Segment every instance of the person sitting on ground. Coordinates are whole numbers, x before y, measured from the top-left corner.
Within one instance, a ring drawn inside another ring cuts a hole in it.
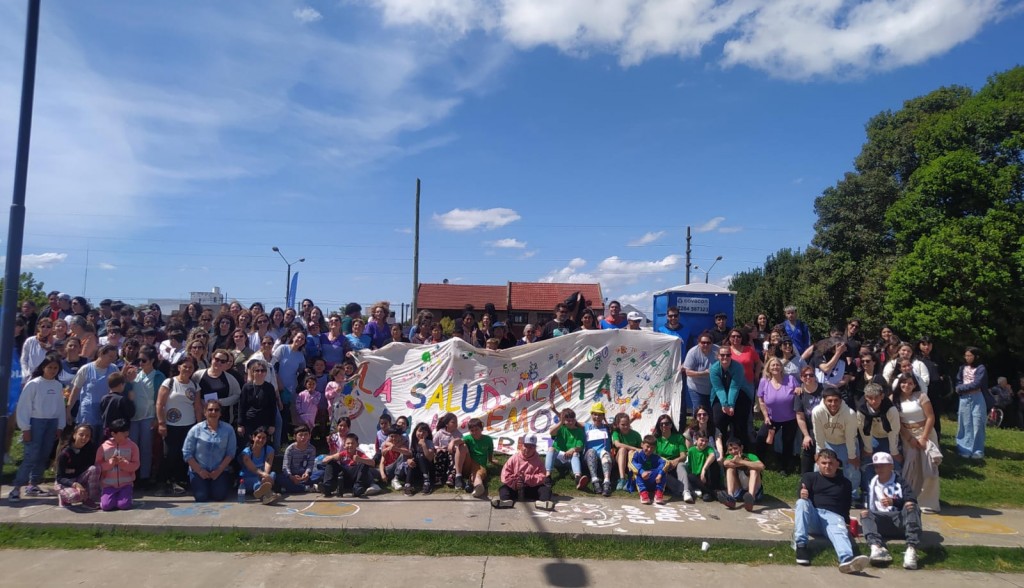
[[[631,428],[632,421],[637,419],[630,417],[626,412],[620,412],[615,415],[613,423],[612,442],[615,458],[618,468],[619,479],[615,489],[619,491],[626,490],[629,480],[629,472],[628,465],[632,460],[634,453],[641,451],[642,437],[639,433]]]
[[[630,463],[630,469],[634,473],[639,491],[641,504],[646,505],[651,504],[651,491],[654,490],[654,502],[660,505],[665,503],[664,492],[666,477],[664,470],[666,461],[656,453],[657,439],[652,435],[646,435],[643,439],[641,446],[641,451],[635,453]]]
[[[534,500],[536,509],[554,510],[554,503],[552,499],[551,486],[545,483],[547,473],[544,461],[536,451],[537,435],[530,433],[523,437],[521,449],[507,460],[501,471],[502,484],[499,489],[499,497],[491,501],[493,508],[511,508],[515,501]]]
[[[687,447],[685,439],[678,431],[670,415],[664,414],[658,417],[653,433],[657,441],[656,451],[666,462],[664,469],[667,476],[666,481],[666,489],[670,494],[681,496],[684,490],[683,478],[685,478],[685,463],[687,452]]]
[[[593,482],[593,490],[595,494],[602,494],[607,497],[611,495],[612,491],[611,477],[612,473],[612,465],[610,433],[605,416],[605,410],[601,401],[592,405],[590,410],[591,422],[586,423],[584,427],[585,441],[585,450],[584,459]],[[602,477],[604,481],[602,486]]]
[[[399,464],[405,459],[411,458],[412,454],[402,428],[396,424],[387,429],[387,439],[381,444],[379,454],[378,473],[381,479],[381,483],[385,485],[391,482],[393,490],[402,490],[401,479],[397,476]]]
[[[494,457],[494,445],[493,438],[483,433],[483,422],[478,418],[473,418],[468,423],[469,433],[462,437],[467,449],[467,454],[462,474],[467,480],[465,488],[467,492],[471,490],[474,498],[487,498],[487,493],[486,481],[488,476],[487,465],[499,465]]]
[[[685,477],[682,481],[684,486],[683,498],[686,503],[694,503],[694,492],[699,493],[705,502],[713,501],[715,497],[715,491],[719,484],[719,468],[716,462],[715,450],[709,443],[708,433],[698,432],[696,436],[696,443],[687,449],[687,456]]]
[[[761,482],[761,476],[765,467],[755,454],[743,452],[744,448],[741,441],[735,438],[730,438],[726,444],[726,455],[722,463],[726,473],[726,490],[718,493],[719,501],[729,509],[735,508],[738,499],[743,501],[745,511],[751,512],[755,503],[763,498],[763,488]]]
[[[55,490],[58,496],[58,506],[67,507],[81,504],[85,508],[93,511],[100,508],[99,504],[101,492],[100,481],[100,470],[95,464],[97,445],[91,441],[92,429],[88,424],[83,423],[76,426],[73,432],[71,442],[64,447],[57,459],[55,482]]]
[[[349,433],[345,435],[343,448],[324,458],[325,470],[323,490],[323,497],[331,497],[336,491],[339,496],[350,490],[354,498],[361,498],[365,497],[372,484],[372,477],[371,473],[375,462],[359,449],[359,440],[357,434]],[[339,429],[342,424],[339,420]]]
[[[575,413],[570,407],[561,411],[558,422],[550,429],[549,434],[552,439],[552,448],[547,452],[546,463],[548,477],[552,478],[556,468],[563,467],[566,463],[570,464],[574,476],[577,490],[583,490],[589,481],[588,477],[582,473],[581,458],[585,446],[584,427],[577,422]]]
[[[865,538],[871,549],[870,561],[872,565],[884,565],[892,561],[892,557],[885,545],[882,537],[903,535],[907,545],[904,555],[904,568],[910,570],[917,569],[917,548],[922,527],[921,514],[911,488],[894,470],[893,456],[885,452],[879,451],[872,454],[872,462],[876,475],[869,481],[867,495],[867,508],[861,511],[860,518]]]
[[[241,482],[246,492],[252,495],[266,505],[274,504],[281,499],[281,495],[273,492],[276,478],[276,474],[272,471],[274,460],[274,449],[268,445],[269,435],[265,427],[259,426],[252,430],[250,437],[250,444],[243,451],[239,458],[242,474]]]
[[[316,450],[310,442],[311,432],[308,426],[301,424],[294,429],[295,441],[286,448],[282,467],[283,476],[280,477],[280,483],[281,491],[287,493],[303,493],[314,490],[312,476],[316,458]]]
[[[138,446],[130,440],[130,422],[120,417],[112,422],[109,428],[111,437],[100,446],[96,453],[94,464],[100,468],[101,492],[100,505],[103,511],[122,510],[132,509],[133,489],[135,473],[140,468],[140,458]]]
[[[434,481],[436,485],[445,484],[450,488],[464,488],[462,474],[466,457],[466,445],[458,431],[458,417],[453,413],[449,412],[438,419],[433,437],[435,448],[434,471]]]
[[[429,424],[422,422],[417,424],[413,430],[409,456],[400,460],[396,475],[403,483],[403,491],[405,495],[412,496],[417,488],[421,488],[424,495],[430,495],[433,491],[431,480],[433,473],[433,463],[436,453]]]
[[[855,557],[848,530],[849,514],[852,504],[852,484],[840,471],[841,463],[835,451],[825,448],[817,452],[816,461],[818,471],[803,474],[795,509],[793,545],[796,553],[796,563],[800,565],[810,565],[810,552],[807,546],[810,534],[826,534],[839,558],[839,570],[843,573],[852,573],[861,571],[869,564],[869,557],[861,555]]]

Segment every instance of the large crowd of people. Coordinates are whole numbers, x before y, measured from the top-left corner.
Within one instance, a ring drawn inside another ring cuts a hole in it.
[[[802,475],[797,510],[797,560],[806,564],[806,533],[831,525],[835,515],[848,522],[850,506],[863,507],[874,562],[888,557],[877,527],[919,531],[920,514],[940,511],[940,416],[953,393],[958,401],[957,452],[967,459],[984,459],[986,423],[993,399],[1007,399],[1008,424],[1019,424],[1024,391],[1014,391],[1003,377],[992,390],[980,350],[967,347],[957,374],[946,374],[927,336],[906,342],[885,326],[875,338],[861,333],[861,320],[851,319],[817,341],[792,306],[777,326],[763,313],[747,324],[729,327],[727,314],[715,315],[715,327],[693,334],[680,323],[680,311],[670,307],[660,331],[681,339],[684,413],[659,415],[653,431],[634,431],[635,414],[606,415],[603,404],[595,403],[582,423],[570,408],[560,412],[546,457],[538,454],[536,435],[526,435],[517,453],[500,466],[479,418],[460,424],[451,412],[437,419],[436,428],[384,413],[374,440],[359,440],[341,409],[362,352],[396,341],[432,345],[448,336],[430,311],[419,311],[409,330],[389,322],[389,303],[374,303],[365,320],[357,303],[329,315],[307,298],[298,311],[233,301],[211,309],[195,303],[167,317],[156,304],[136,308],[106,299],[93,309],[86,299],[52,291],[44,309],[24,301],[15,327],[16,351],[23,384],[12,388],[10,406],[25,447],[8,501],[48,494],[41,486],[47,465],[56,456],[55,494],[60,505],[107,510],[131,508],[133,489],[171,496],[190,492],[196,501],[225,500],[234,490],[271,505],[287,493],[369,496],[389,486],[410,496],[448,486],[487,499],[487,477],[500,468],[501,486],[491,505],[503,509],[524,498],[553,509],[552,479],[565,469],[578,489],[604,495],[635,490],[643,503],[662,503],[674,496],[689,503],[701,500],[749,510],[763,497],[761,478],[766,468]],[[576,294],[554,308],[554,318],[543,325],[526,325],[518,338],[489,305],[479,316],[469,309],[455,322],[454,335],[477,347],[501,350],[588,329],[640,329],[641,318],[612,300],[602,316]],[[844,572],[864,566],[841,541],[833,538]],[[903,509],[906,504],[918,505],[912,517]]]

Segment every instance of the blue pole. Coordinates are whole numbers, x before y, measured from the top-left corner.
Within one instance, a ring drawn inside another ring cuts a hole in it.
[[[5,456],[8,420],[8,402],[14,340],[13,334],[18,305],[25,216],[25,202],[30,144],[40,9],[40,0],[28,0],[27,20],[23,69],[23,78],[13,193],[9,223],[4,284],[0,317],[0,464]]]

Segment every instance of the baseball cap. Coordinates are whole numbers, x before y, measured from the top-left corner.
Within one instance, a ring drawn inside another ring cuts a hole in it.
[[[532,433],[524,436],[522,440],[523,445],[531,445],[536,446],[538,443],[537,435]]]
[[[872,457],[872,464],[876,465],[881,464],[887,464],[891,465],[894,463],[892,457],[889,453],[883,452],[875,452]]]
[[[640,321],[644,318],[638,311],[632,311],[627,314],[627,321]]]

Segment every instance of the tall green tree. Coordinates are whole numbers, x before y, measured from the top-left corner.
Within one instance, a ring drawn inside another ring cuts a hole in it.
[[[33,300],[41,308],[47,305],[48,301],[43,283],[36,280],[31,272],[21,272],[19,282],[19,303],[28,300]],[[4,279],[0,276],[0,289],[4,288]]]

